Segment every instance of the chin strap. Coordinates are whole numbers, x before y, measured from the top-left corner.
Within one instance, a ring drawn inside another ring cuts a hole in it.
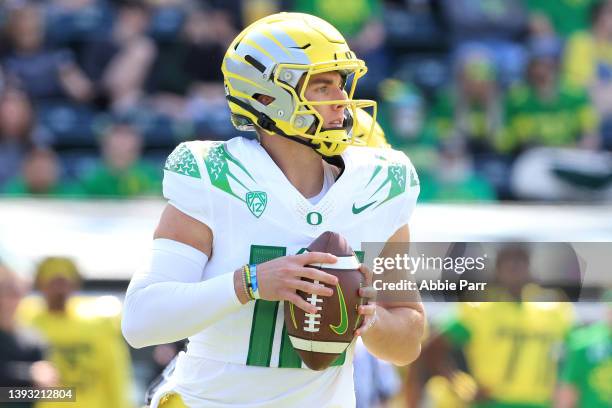
[[[227,94],[226,98],[231,102],[236,104],[257,117],[257,125],[264,129],[279,135],[293,141],[309,147],[322,156],[317,150],[321,147],[321,143],[316,143],[312,141],[305,141],[296,136],[292,136],[288,135],[276,126],[275,122],[267,115],[258,111],[248,104],[237,98]]]

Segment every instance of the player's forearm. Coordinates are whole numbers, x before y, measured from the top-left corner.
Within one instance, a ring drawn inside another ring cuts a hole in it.
[[[369,352],[376,357],[400,366],[409,364],[418,357],[421,349],[421,341],[424,330],[424,313],[420,310],[406,307],[402,307],[387,309],[381,306],[377,306],[377,321],[362,337],[363,341]]]
[[[124,313],[122,321],[122,329],[124,336],[130,345],[136,348],[159,344],[169,343],[186,338],[195,334],[237,310],[240,305],[233,291],[233,274],[227,274],[205,281],[196,283],[168,282],[155,283],[127,294],[124,306]]]
[[[239,309],[240,305],[235,292],[232,272],[204,281],[200,280],[207,259],[206,255],[186,245],[170,240],[155,240],[151,265],[148,270],[133,277],[126,294],[122,319],[122,332],[130,345],[137,348],[158,344],[168,343],[184,339],[195,334]]]

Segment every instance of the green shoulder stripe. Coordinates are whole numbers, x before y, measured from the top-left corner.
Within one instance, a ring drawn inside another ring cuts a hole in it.
[[[196,178],[202,178],[195,158],[189,148],[185,144],[181,144],[175,149],[167,159],[164,168],[169,171]]]
[[[212,185],[233,196],[245,202],[245,196],[234,191],[231,186],[229,180],[232,179],[247,191],[250,191],[246,184],[248,178],[254,182],[254,179],[244,165],[237,159],[229,153],[223,141],[215,143],[209,143],[202,153],[208,174]],[[229,163],[233,163],[240,170],[238,175],[229,168]]]
[[[403,164],[395,163],[393,164],[389,164],[387,168],[387,176],[386,178],[371,196],[373,196],[386,186],[390,185],[389,191],[386,198],[378,203],[378,204],[375,208],[392,199],[402,194],[406,189],[406,166]]]
[[[372,202],[377,204],[371,208],[376,208],[385,203],[400,195],[406,191],[407,186],[414,187],[419,185],[419,181],[416,172],[409,162],[392,158],[386,157],[382,155],[377,155],[376,158],[378,162],[374,168],[364,188],[367,189],[371,188],[370,200],[386,187],[388,190],[385,197],[378,198],[377,200]],[[373,183],[375,180],[379,180],[377,184]],[[381,173],[384,178],[380,177]]]

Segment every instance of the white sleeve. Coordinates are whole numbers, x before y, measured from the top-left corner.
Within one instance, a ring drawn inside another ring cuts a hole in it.
[[[165,239],[155,239],[153,243],[153,251],[150,265],[145,271],[134,275],[127,290],[121,324],[124,337],[131,346],[136,348],[173,342],[192,336],[240,308],[241,304],[238,299],[234,290],[233,273],[229,272],[211,279],[202,281],[203,271],[208,259],[205,254],[190,246],[176,241]]]

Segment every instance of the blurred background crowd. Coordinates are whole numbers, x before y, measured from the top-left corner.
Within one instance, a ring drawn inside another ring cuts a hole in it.
[[[227,45],[241,28],[260,17],[280,10],[309,12],[328,20],[344,34],[359,57],[365,60],[370,70],[358,88],[359,96],[379,101],[379,120],[391,145],[408,153],[422,177],[421,201],[490,201],[497,200],[612,201],[612,1],[598,0],[358,0],[349,3],[318,0],[139,0],[4,0],[0,8],[0,195],[104,196],[125,197],[160,194],[161,171],[165,157],[179,141],[195,139],[225,140],[238,134],[231,126],[223,91],[220,64]]]

